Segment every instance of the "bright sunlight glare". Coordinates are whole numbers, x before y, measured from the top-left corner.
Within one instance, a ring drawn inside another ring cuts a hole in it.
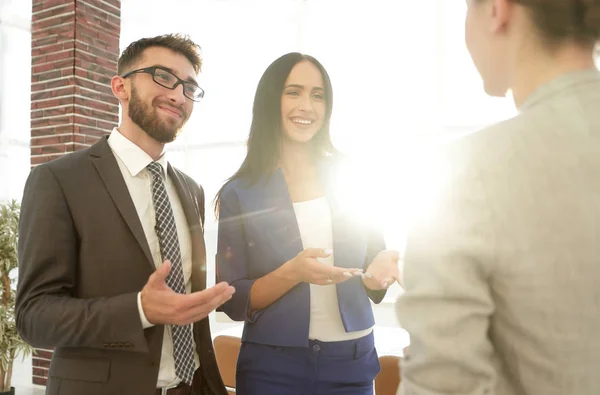
[[[336,179],[335,191],[337,200],[343,212],[369,227],[376,227],[384,232],[388,248],[403,252],[406,235],[410,222],[418,217],[428,215],[441,197],[442,188],[449,178],[448,164],[444,164],[437,152],[438,146],[430,144],[411,144],[389,156],[381,150],[351,161],[342,166]]]

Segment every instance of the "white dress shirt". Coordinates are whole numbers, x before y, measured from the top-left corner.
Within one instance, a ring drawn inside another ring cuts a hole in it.
[[[309,339],[330,342],[350,340],[361,338],[372,332],[372,328],[360,331],[346,332],[344,327],[339,309],[336,284],[320,286],[320,285],[310,284],[310,312]],[[311,248],[333,249],[332,223],[330,206],[328,200],[324,197],[316,199],[293,204],[302,242],[304,249]],[[332,256],[318,259],[328,265],[334,265],[335,250]]]
[[[155,211],[152,200],[152,176],[146,168],[153,160],[146,152],[125,137],[115,128],[108,139],[108,143],[115,156],[133,202],[149,246],[155,266],[158,268],[162,263],[159,240],[155,230]],[[170,201],[175,219],[181,253],[185,285],[187,294],[191,292],[192,253],[191,248],[191,237],[181,202],[172,181],[167,174],[168,163],[164,153],[157,161],[162,166],[164,173],[166,190]],[[165,324],[157,387],[170,387],[178,384],[181,380],[176,376],[173,353],[173,346],[170,326]],[[141,321],[144,329],[154,326],[146,319],[141,302],[141,291],[138,295],[138,307]],[[194,343],[194,357],[197,369],[199,366],[199,359]]]

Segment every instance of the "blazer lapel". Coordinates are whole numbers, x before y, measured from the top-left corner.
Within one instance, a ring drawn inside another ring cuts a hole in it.
[[[173,167],[169,165],[167,170],[170,178],[173,182],[181,202],[186,218],[190,233],[192,246],[192,272],[191,276],[192,284],[192,293],[206,288],[206,250],[203,230],[197,198],[193,193],[186,179],[177,171]]]
[[[103,182],[110,195],[124,220],[142,249],[147,258],[149,264],[154,271],[155,267],[152,256],[141,223],[117,162],[108,144],[107,137],[104,137],[92,147],[90,153],[91,159]]]
[[[284,262],[294,258],[304,249],[296,215],[291,197],[281,169],[278,169],[272,178],[272,182],[267,191],[272,197],[271,206],[276,208],[275,215],[273,215],[273,228],[277,233],[278,237],[273,240],[280,240],[285,241],[274,246],[281,249],[283,261]]]
[[[321,175],[331,211],[333,244],[335,266],[350,268],[363,269],[367,250],[367,233],[357,221],[353,219],[353,213],[345,211],[340,204],[335,186],[335,167],[329,164],[323,164],[321,168]],[[352,317],[357,307],[355,303],[357,291],[362,288],[360,277],[355,277],[336,285],[339,311],[345,327],[348,331],[348,319]]]
[[[325,188],[327,199],[329,203],[331,211],[333,246],[335,261],[336,266],[351,268],[362,268],[364,258],[366,251],[366,240],[360,236],[363,232],[357,227],[358,224],[352,219],[352,213],[344,211],[338,200],[337,192],[334,187],[335,185],[335,167],[328,163],[323,163],[320,169],[322,181]]]
[[[247,205],[245,210],[251,214],[248,220],[255,232],[266,242],[273,254],[277,257],[277,261],[284,262],[293,258],[302,251],[303,247],[292,201],[281,169],[277,169],[270,174],[264,176],[246,190],[245,200]]]

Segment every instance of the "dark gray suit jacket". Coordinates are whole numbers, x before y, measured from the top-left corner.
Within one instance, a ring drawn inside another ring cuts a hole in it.
[[[164,328],[159,325],[143,330],[137,306],[137,295],[155,269],[150,251],[139,219],[118,165],[107,141],[105,137],[93,146],[32,169],[25,187],[19,230],[19,277],[17,293],[16,316],[19,333],[32,346],[55,349],[49,372],[47,394],[153,394],[156,387]],[[204,191],[189,177],[169,165],[168,173],[175,185],[185,212],[192,240],[192,291],[198,291],[206,288],[206,254],[203,233],[204,211]],[[194,334],[205,382],[215,395],[226,395],[226,391],[219,373],[213,350],[208,318],[194,324]]]

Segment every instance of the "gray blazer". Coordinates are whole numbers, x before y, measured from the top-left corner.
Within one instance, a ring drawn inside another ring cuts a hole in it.
[[[401,395],[467,395],[600,395],[600,73],[593,69],[564,75],[538,89],[521,108],[517,117],[462,139],[446,150],[451,178],[439,200],[430,213],[415,224],[408,238],[404,272],[406,293],[400,297],[397,307],[401,324],[411,335],[411,344],[401,365],[402,374]]]

